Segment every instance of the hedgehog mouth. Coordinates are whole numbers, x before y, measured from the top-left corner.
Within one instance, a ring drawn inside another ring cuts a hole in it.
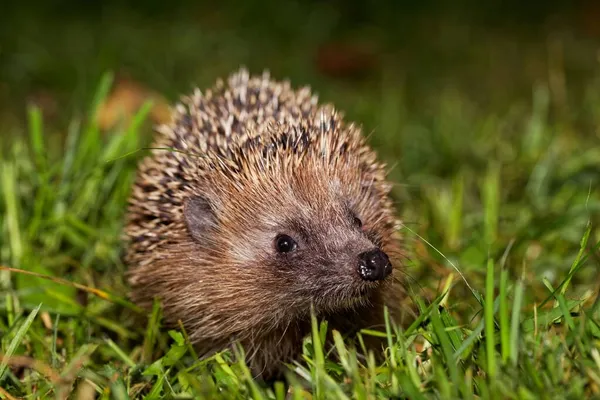
[[[340,307],[345,309],[352,308],[363,305],[369,304],[373,295],[374,291],[374,287],[362,287],[350,295],[345,298]]]
[[[368,297],[372,293],[374,289],[373,287],[363,286],[358,289],[356,298],[357,297],[361,298],[364,297]]]
[[[368,300],[374,293],[380,285],[377,283],[370,283],[368,284],[363,284],[358,287],[354,292],[352,295],[353,298],[357,300],[363,300],[368,301]]]

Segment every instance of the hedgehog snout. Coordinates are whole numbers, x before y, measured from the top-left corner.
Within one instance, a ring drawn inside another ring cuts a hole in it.
[[[386,253],[379,249],[373,249],[359,254],[358,271],[361,278],[366,281],[376,281],[383,280],[392,273],[392,265]]]

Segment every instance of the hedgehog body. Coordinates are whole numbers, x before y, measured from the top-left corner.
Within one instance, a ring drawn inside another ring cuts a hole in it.
[[[356,125],[347,123],[332,105],[321,105],[308,87],[294,90],[288,81],[273,81],[267,73],[253,77],[243,68],[205,92],[196,91],[176,105],[171,123],[160,127],[151,155],[142,160],[131,196],[126,228],[128,275],[132,300],[149,309],[155,297],[161,301],[166,321],[173,324],[180,320],[202,356],[239,342],[245,350],[248,363],[254,373],[268,378],[281,371],[281,364],[292,360],[302,351],[302,340],[309,331],[311,306],[320,318],[326,318],[331,327],[345,333],[383,324],[383,304],[397,308],[398,273],[401,250],[401,240],[383,164],[379,162]]]

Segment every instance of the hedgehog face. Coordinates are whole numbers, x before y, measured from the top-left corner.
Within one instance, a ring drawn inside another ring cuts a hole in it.
[[[343,202],[332,199],[325,210],[305,204],[301,207],[302,211],[288,216],[272,226],[262,234],[265,242],[271,236],[271,247],[263,254],[264,265],[280,278],[282,285],[286,287],[295,302],[305,307],[312,303],[322,310],[334,311],[343,308],[351,307],[369,300],[370,295],[380,287],[392,273],[392,265],[388,256],[382,248],[370,238],[367,230],[370,220],[363,225],[362,220],[349,210]]]
[[[384,244],[379,238],[381,216],[369,210],[385,208],[363,202],[363,197],[374,198],[364,194],[356,177],[336,176],[336,172],[322,167],[312,169],[306,167],[296,173],[284,173],[279,170],[269,175],[267,180],[237,179],[234,185],[221,186],[224,191],[213,193],[211,200],[202,201],[200,196],[188,200],[184,213],[190,234],[199,243],[211,243],[213,238],[219,238],[219,249],[230,263],[217,272],[242,276],[252,274],[252,278],[245,281],[247,291],[255,293],[277,293],[277,304],[287,304],[289,309],[296,309],[302,314],[313,304],[321,311],[332,312],[368,303],[371,296],[391,278],[392,264]],[[273,285],[281,289],[274,292]],[[226,200],[235,198],[235,203]]]

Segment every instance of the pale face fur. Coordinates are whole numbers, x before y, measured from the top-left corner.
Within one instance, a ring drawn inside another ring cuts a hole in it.
[[[206,148],[205,157],[158,150],[142,164],[132,199],[127,234],[131,241],[128,256],[133,299],[148,308],[156,296],[161,300],[167,321],[182,321],[191,339],[204,355],[219,350],[236,340],[240,341],[248,353],[248,362],[256,373],[273,374],[282,361],[290,361],[301,349],[301,339],[307,332],[311,304],[319,315],[328,319],[339,329],[357,329],[381,323],[381,306],[390,298],[394,298],[394,283],[398,277],[397,271],[381,282],[361,279],[357,268],[360,254],[377,248],[388,254],[395,269],[399,268],[400,245],[394,213],[388,194],[390,186],[384,180],[384,165],[376,163],[374,154],[364,143],[357,128],[344,125],[333,109],[315,109],[302,123],[278,122],[266,123],[247,131],[247,139],[227,144],[224,150]],[[158,142],[171,147],[190,149],[185,132],[172,129]],[[296,244],[295,250],[286,253],[277,250],[277,237],[287,234]]]

